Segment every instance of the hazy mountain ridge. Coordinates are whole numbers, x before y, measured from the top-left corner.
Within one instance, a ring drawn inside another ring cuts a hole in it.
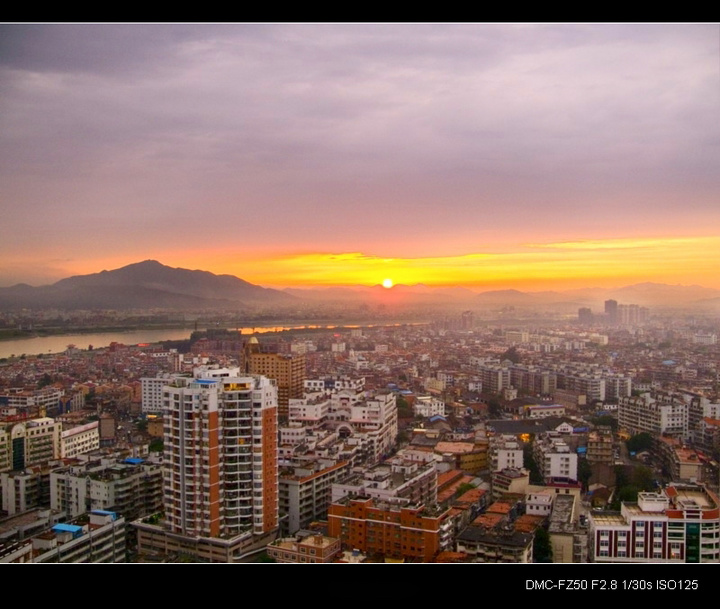
[[[429,287],[423,284],[413,286],[398,284],[388,289],[380,285],[370,286],[352,286],[328,288],[288,288],[284,291],[306,300],[319,300],[339,302],[350,302],[360,300],[401,302],[405,304],[437,304],[445,302],[459,305],[493,307],[511,306],[522,307],[549,306],[566,310],[588,307],[599,313],[603,310],[605,300],[614,299],[621,304],[635,304],[654,307],[671,306],[714,306],[713,300],[720,298],[720,290],[695,285],[691,286],[672,285],[646,282],[617,288],[578,288],[560,291],[550,291],[524,292],[516,289],[494,290],[479,292],[463,287]]]
[[[285,305],[295,300],[292,296],[279,291],[254,285],[232,275],[216,275],[207,271],[167,267],[154,260],[147,260],[110,271],[104,270],[98,273],[74,276],[59,281],[51,285],[33,288],[22,284],[8,288],[0,288],[0,308],[52,308],[75,309],[100,308],[116,309],[173,308],[181,309],[194,308],[227,308],[249,305]]]
[[[230,308],[244,306],[280,306],[302,301],[343,304],[348,305],[369,302],[408,306],[438,305],[447,304],[475,307],[550,307],[570,311],[583,306],[601,312],[605,300],[614,299],[620,303],[654,307],[684,307],[691,306],[717,308],[720,301],[720,290],[695,285],[687,286],[647,282],[615,288],[576,288],[571,290],[526,292],[515,289],[476,291],[460,286],[431,287],[423,284],[409,285],[398,284],[388,289],[381,285],[363,286],[288,288],[284,290],[264,288],[228,274],[216,275],[207,271],[168,267],[155,260],[147,260],[113,270],[69,277],[47,286],[33,287],[23,283],[0,289],[0,309],[39,308],[86,309],[90,308],[129,309],[168,308],[172,309],[205,308]]]

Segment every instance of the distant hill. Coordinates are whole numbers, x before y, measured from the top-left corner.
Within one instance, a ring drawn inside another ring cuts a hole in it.
[[[0,288],[0,309],[30,308],[91,309],[103,308],[112,309],[126,309],[169,308],[173,309],[224,308],[253,305],[286,305],[296,301],[294,297],[280,291],[261,287],[230,275],[218,275],[205,271],[169,267],[153,260],[148,260],[113,270],[67,278],[48,286],[32,287],[22,284],[7,288]]]
[[[294,295],[304,300],[322,300],[326,302],[392,301],[408,305],[435,304],[446,303],[471,307],[493,308],[507,306],[524,308],[541,307],[569,311],[582,307],[592,307],[597,313],[601,311],[605,300],[614,299],[623,304],[635,304],[652,307],[715,307],[715,298],[720,298],[720,290],[695,286],[686,286],[651,283],[642,283],[618,288],[586,288],[557,291],[525,292],[513,289],[477,292],[461,287],[430,287],[420,284],[410,286],[399,284],[387,289],[380,285],[370,286],[354,286],[342,288],[303,288],[285,289],[286,293]]]
[[[430,287],[422,284],[410,285],[399,284],[387,289],[380,285],[319,288],[294,288],[281,291],[258,286],[231,275],[216,275],[207,271],[168,267],[155,260],[148,260],[113,270],[65,278],[49,286],[34,287],[24,284],[0,289],[0,310],[10,310],[22,308],[37,309],[176,309],[181,310],[205,308],[222,309],[263,306],[274,307],[291,306],[302,302],[345,305],[367,303],[385,304],[389,306],[441,306],[448,305],[494,309],[505,306],[527,309],[541,307],[571,312],[580,307],[591,307],[599,313],[605,300],[614,299],[623,304],[636,304],[652,307],[698,307],[708,310],[717,310],[720,297],[720,290],[698,286],[690,286],[644,283],[616,288],[586,288],[561,291],[522,292],[514,289],[478,292],[462,287]]]

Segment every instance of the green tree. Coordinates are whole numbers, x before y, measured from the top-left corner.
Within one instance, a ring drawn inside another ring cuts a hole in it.
[[[530,483],[540,485],[544,484],[544,480],[541,474],[532,452],[532,442],[531,442],[523,446],[523,460],[525,468],[529,470],[530,474]]]
[[[149,445],[149,451],[156,452],[162,452],[164,449],[164,441],[160,438],[154,438]]]
[[[552,563],[552,548],[548,531],[544,527],[540,527],[536,530],[533,542],[533,561],[536,563]]]
[[[590,464],[586,458],[582,458],[578,460],[578,479],[582,484],[584,492],[587,492],[589,486],[589,482],[592,475],[592,468]]]
[[[516,347],[512,346],[504,352],[501,357],[501,361],[506,359],[510,361],[515,364],[519,364],[521,361],[521,357],[516,348]]]
[[[633,486],[643,491],[650,491],[655,488],[653,471],[649,468],[644,466],[639,466],[634,468],[631,477]]]
[[[38,383],[38,388],[41,389],[50,385],[54,382],[48,373],[45,373],[41,379]]]
[[[465,493],[476,488],[475,485],[468,483],[462,483],[457,488],[455,493],[456,497],[460,497],[461,496]]]
[[[268,555],[267,552],[262,552],[257,558],[254,562],[259,563],[276,563],[276,560]]]
[[[614,433],[617,429],[618,425],[617,419],[610,415],[601,415],[603,416],[595,417],[591,418],[590,421],[593,425],[598,426],[606,426],[611,428]]]
[[[502,406],[500,401],[498,397],[493,397],[488,400],[488,414],[490,418],[500,418],[502,414]]]
[[[649,433],[643,432],[635,435],[626,441],[626,445],[629,451],[635,453],[651,449],[653,444],[653,438]]]
[[[618,503],[627,502],[632,503],[637,502],[638,493],[640,490],[637,486],[633,485],[627,485],[629,486],[624,486],[618,490],[617,495],[617,499]]]
[[[399,418],[412,418],[414,415],[413,409],[402,395],[398,395],[396,401],[397,410]]]

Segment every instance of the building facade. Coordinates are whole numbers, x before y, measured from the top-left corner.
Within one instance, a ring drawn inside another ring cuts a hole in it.
[[[328,514],[328,536],[340,538],[344,547],[359,550],[367,554],[378,554],[388,558],[411,560],[431,561],[439,552],[451,548],[452,522],[449,516],[451,510],[429,507],[420,504],[412,506],[398,506],[376,501],[370,498],[351,498],[347,497],[331,505]]]
[[[165,522],[137,522],[139,551],[150,553],[187,553],[199,560],[233,561],[264,546],[276,536],[278,529],[277,389],[274,382],[264,376],[241,376],[238,368],[196,370],[195,379],[176,379],[164,389],[165,433],[163,496],[164,494]]]
[[[593,562],[607,562],[700,563],[720,563],[720,511],[717,496],[701,485],[672,485],[656,493],[639,493],[637,503],[622,503],[620,513],[592,513],[590,517],[590,555]]]

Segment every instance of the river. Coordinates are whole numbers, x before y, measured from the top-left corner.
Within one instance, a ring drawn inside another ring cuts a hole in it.
[[[95,348],[101,348],[109,346],[113,342],[134,345],[140,343],[155,343],[166,340],[181,340],[189,338],[193,329],[148,329],[123,332],[107,332],[74,334],[4,340],[0,341],[0,358],[7,358],[13,356],[58,353],[65,351],[68,345],[72,344],[81,349],[87,349],[90,344]],[[329,330],[334,329],[338,325],[298,325],[290,326],[268,325],[260,326],[233,328],[227,328],[233,331],[239,330],[244,334],[275,332],[296,329],[306,329],[325,328]],[[385,324],[369,324],[365,327]],[[343,327],[361,327],[356,325]]]

